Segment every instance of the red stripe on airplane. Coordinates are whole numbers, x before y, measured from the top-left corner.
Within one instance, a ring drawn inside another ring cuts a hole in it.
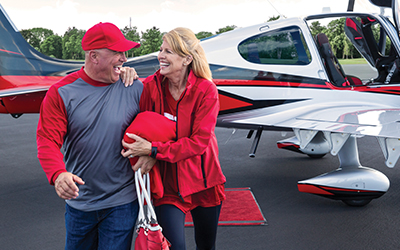
[[[213,79],[217,86],[258,86],[281,87],[296,87],[309,88],[324,89],[345,90],[349,90],[361,92],[365,92],[387,94],[391,94],[400,95],[400,87],[396,86],[385,85],[384,87],[378,88],[372,88],[369,86],[352,86],[338,87],[331,84],[325,81],[325,85],[319,84],[308,83],[286,82],[279,81],[261,80],[249,80],[227,79]]]
[[[21,53],[9,51],[7,50],[0,49],[0,51],[4,52],[9,53],[20,55],[23,55]]]
[[[330,187],[324,186],[323,188],[327,190],[339,191],[350,192],[375,192],[373,191],[367,190],[351,189],[346,189],[340,188]]]
[[[251,80],[219,79],[213,79],[213,82],[218,86],[272,86],[293,87],[307,87],[318,88],[328,89],[330,88],[326,85],[318,84],[307,83],[287,82],[278,81],[256,80]]]
[[[327,195],[333,195],[330,191],[352,192],[362,193],[375,192],[375,191],[364,190],[352,189],[347,189],[331,187],[323,186],[319,186],[308,184],[298,184],[298,190],[301,192],[316,194]]]
[[[301,146],[291,143],[277,143],[278,148],[290,147],[291,146],[298,148]]]
[[[43,87],[50,86],[62,78],[61,76],[23,76],[19,76],[3,75],[5,76],[0,76],[0,90],[3,89],[11,89],[13,88],[17,89],[21,87]]]
[[[298,184],[298,189],[300,192],[316,194],[325,195],[333,195],[333,194],[324,190],[317,186],[305,184]]]
[[[252,104],[226,96],[220,94],[219,96],[220,104],[220,111],[228,110],[245,107],[251,106]]]

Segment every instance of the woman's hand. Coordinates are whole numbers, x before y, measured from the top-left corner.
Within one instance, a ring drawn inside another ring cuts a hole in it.
[[[133,83],[135,79],[136,81],[139,77],[136,72],[134,68],[128,67],[122,67],[121,70],[121,75],[120,75],[122,82],[124,82],[125,87],[131,86]]]
[[[152,143],[134,134],[127,133],[126,135],[130,138],[136,141],[132,143],[131,144],[127,143],[123,140],[122,141],[122,145],[124,148],[121,152],[122,156],[132,158],[132,157],[141,156],[149,156],[151,153]]]

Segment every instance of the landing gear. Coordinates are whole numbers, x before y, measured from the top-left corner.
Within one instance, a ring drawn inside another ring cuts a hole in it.
[[[350,206],[354,206],[359,207],[367,205],[371,200],[379,197],[386,193],[390,185],[388,178],[383,173],[371,168],[361,166],[359,161],[357,148],[356,137],[350,135],[338,153],[338,155],[340,162],[340,167],[332,172],[326,173],[316,177],[298,182],[298,187],[299,191],[319,195],[324,197],[341,201]]]

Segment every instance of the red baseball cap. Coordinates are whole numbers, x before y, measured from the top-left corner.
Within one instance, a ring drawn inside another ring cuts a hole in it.
[[[127,51],[131,49],[140,47],[140,44],[126,39],[118,27],[111,23],[104,23],[100,22],[88,30],[85,34],[82,40],[82,49],[85,51],[96,49],[106,48],[114,51],[123,52]]]

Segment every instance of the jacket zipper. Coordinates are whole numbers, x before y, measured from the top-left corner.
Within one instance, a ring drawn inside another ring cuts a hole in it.
[[[183,201],[181,202],[185,202],[185,201],[181,194],[179,189],[178,174],[178,166],[176,162],[175,166],[176,164],[176,173],[177,187],[177,191],[178,189],[177,193],[178,197]]]
[[[186,88],[182,96],[178,102],[176,108],[176,140],[178,140],[178,111],[179,105],[181,101],[185,95],[187,91],[187,89]],[[180,192],[179,186],[178,171],[178,165],[176,162],[176,173],[177,189],[177,193],[179,197],[182,201],[183,202],[185,202]]]
[[[202,170],[204,185],[206,189],[207,187],[207,181],[205,172],[204,163],[204,158],[203,160],[204,155],[201,155],[201,170]]]

